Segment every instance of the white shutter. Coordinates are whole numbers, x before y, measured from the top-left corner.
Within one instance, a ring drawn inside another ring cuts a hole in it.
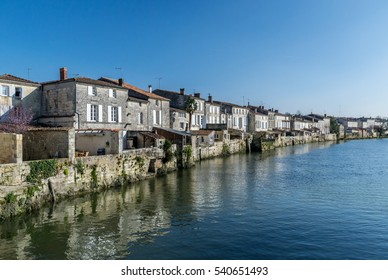
[[[103,110],[102,105],[98,105],[98,122],[102,122],[103,120]]]
[[[112,122],[112,117],[111,119],[112,111],[112,106],[108,106],[108,122]]]
[[[162,125],[162,111],[159,111],[159,125]]]
[[[9,88],[9,96],[12,97],[14,96],[15,92],[15,86],[14,85],[10,85]]]
[[[88,95],[93,95],[93,91],[92,86],[89,86],[87,87]]]
[[[157,111],[153,110],[153,124],[156,124],[156,112]]]
[[[88,122],[91,121],[91,105],[89,104],[87,104],[87,120]]]
[[[109,97],[112,97],[113,99],[113,89],[109,89],[108,92],[109,90]]]
[[[122,121],[122,115],[121,108],[119,105],[118,110],[118,123],[121,123]]]

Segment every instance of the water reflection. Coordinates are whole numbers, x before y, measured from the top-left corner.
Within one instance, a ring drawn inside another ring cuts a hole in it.
[[[335,145],[327,143],[288,147],[263,154],[240,155],[204,161],[193,168],[172,173],[167,176],[135,183],[128,186],[57,203],[31,215],[0,223],[0,259],[169,259],[271,258],[310,258],[326,256],[341,258],[346,249],[356,245],[349,243],[347,236],[351,228],[352,240],[371,243],[369,247],[378,246],[387,251],[381,244],[388,244],[388,226],[386,216],[388,205],[385,187],[388,181],[387,164],[377,152],[382,150],[384,142],[377,148],[373,142],[370,146],[373,155],[367,154],[361,159],[353,152],[361,147],[355,141],[348,145]],[[366,239],[365,228],[370,232],[378,232],[383,238],[376,244],[373,238]],[[342,180],[345,174],[352,174],[354,180]],[[332,243],[324,244],[325,236]],[[360,168],[370,158],[370,163]],[[375,167],[372,162],[381,162]],[[380,226],[373,230],[374,223]],[[356,225],[362,221],[362,228]]]

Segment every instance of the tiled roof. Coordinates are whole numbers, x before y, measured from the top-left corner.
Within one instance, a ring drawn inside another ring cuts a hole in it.
[[[122,87],[113,83],[105,82],[106,81],[97,80],[85,77],[78,77],[74,78],[70,78],[63,80],[50,81],[41,84],[49,84],[56,83],[67,82],[71,81],[76,82],[96,85],[108,87],[113,87],[121,89],[124,89],[124,87]]]
[[[204,98],[195,96],[191,94],[187,94],[187,93],[182,94],[179,92],[172,91],[166,90],[157,89],[153,91],[156,94],[160,93],[162,94],[164,93],[168,95],[174,96],[174,95],[178,96],[182,96],[191,97],[195,99],[198,99],[206,101]]]
[[[212,130],[193,130],[191,131],[193,135],[208,135],[214,131]]]
[[[8,74],[4,74],[0,76],[0,79],[3,80],[11,81],[16,82],[27,83],[37,85],[39,85],[39,83],[29,80],[18,77]]]
[[[221,105],[225,105],[229,106],[242,108],[246,109],[247,107],[231,103],[227,102],[219,101],[213,101],[213,102]]]
[[[143,131],[145,132],[140,132],[140,134],[154,139],[165,139],[165,137],[161,135],[155,133],[149,132]]]
[[[123,85],[123,87],[134,91],[138,93],[146,96],[150,98],[167,101],[169,101],[169,99],[165,98],[150,92],[144,90],[130,84],[124,82]],[[99,80],[105,81],[112,84],[119,85],[119,84],[118,80],[103,77]]]

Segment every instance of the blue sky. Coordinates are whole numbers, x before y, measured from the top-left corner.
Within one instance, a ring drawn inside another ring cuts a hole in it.
[[[184,87],[188,93],[199,92],[206,97],[210,92],[214,99],[236,103],[242,105],[248,102],[291,113],[301,112],[306,114],[311,112],[334,115],[361,116],[388,116],[388,1],[332,0],[313,1],[251,0],[232,1],[222,0],[203,1],[199,0],[163,1],[130,0],[92,1],[35,1],[1,0],[0,63],[0,74],[7,73],[26,78],[32,79],[39,82],[58,79],[60,67],[68,67],[69,76],[79,75],[94,78],[103,76],[116,77],[123,76],[126,82],[145,89],[150,83],[156,89],[160,85],[162,89],[175,90]]]

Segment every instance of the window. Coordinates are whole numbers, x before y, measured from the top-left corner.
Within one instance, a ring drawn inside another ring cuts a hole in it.
[[[96,105],[90,105],[90,121],[97,121],[98,117],[98,106]]]
[[[184,122],[180,122],[180,129],[184,129],[185,127],[185,123]]]
[[[117,98],[117,91],[114,89],[109,89],[109,97],[113,98]]]
[[[155,104],[156,102],[156,106],[159,106],[159,100],[156,100]]]
[[[3,84],[2,89],[2,96],[9,96],[9,86],[4,86]]]
[[[111,122],[118,122],[118,107],[111,107],[110,114],[110,118]]]
[[[88,95],[93,96],[97,96],[97,88],[94,86],[88,86]]]
[[[185,118],[185,113],[179,113],[179,117],[181,118]]]
[[[15,98],[20,99],[22,99],[22,87],[16,87],[15,90]]]

